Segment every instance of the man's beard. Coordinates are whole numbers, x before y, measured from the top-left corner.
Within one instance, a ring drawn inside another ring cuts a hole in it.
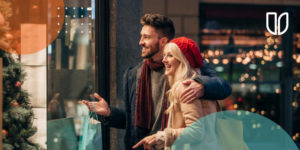
[[[157,44],[154,49],[155,49],[155,51],[151,51],[150,53],[145,56],[142,56],[143,59],[151,58],[153,56],[157,53],[159,52],[159,43],[157,43]]]

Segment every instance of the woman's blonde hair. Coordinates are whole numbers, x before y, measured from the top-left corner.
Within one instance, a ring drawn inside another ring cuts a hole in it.
[[[196,70],[193,68],[191,66],[188,61],[184,55],[181,51],[179,47],[174,43],[167,43],[164,49],[164,54],[166,50],[170,50],[169,51],[173,57],[179,61],[180,63],[176,70],[174,75],[169,75],[167,76],[170,87],[170,89],[167,93],[168,95],[168,99],[170,103],[170,105],[166,112],[167,113],[171,112],[175,103],[179,103],[179,95],[182,90],[183,84],[182,86],[182,81],[189,79],[193,79],[197,74]]]

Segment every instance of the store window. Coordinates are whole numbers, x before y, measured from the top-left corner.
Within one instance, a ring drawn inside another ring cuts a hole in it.
[[[67,149],[77,149],[81,133],[83,116],[88,116],[88,110],[86,106],[80,103],[80,100],[90,100],[94,99],[90,95],[95,92],[95,74],[96,59],[95,44],[96,40],[95,36],[96,12],[96,5],[95,0],[79,1],[81,0],[66,0],[63,7],[57,7],[55,11],[59,12],[64,11],[64,16],[53,16],[56,17],[64,17],[64,21],[61,30],[57,31],[59,35],[52,44],[47,47],[47,79],[48,77],[47,87],[47,149],[61,149],[64,147]],[[61,126],[61,128],[57,128],[57,126]]]
[[[205,58],[223,78],[230,82],[233,90],[232,95],[224,101],[222,101],[222,107],[226,110],[245,110],[265,116],[283,127],[291,135],[295,142],[300,142],[299,113],[299,92],[300,87],[299,78],[299,51],[299,40],[300,36],[299,31],[299,17],[295,11],[300,11],[299,7],[295,7],[289,6],[285,7],[275,6],[253,5],[214,4],[200,3],[199,21],[200,25],[199,44],[202,52]],[[266,29],[266,12],[274,11],[280,13],[287,10],[293,10],[291,14],[295,29],[294,27],[288,31],[293,33],[293,39],[291,40],[283,36],[272,36]],[[293,45],[293,54],[289,55],[287,45]],[[289,81],[293,83],[293,90],[288,90],[290,86]],[[288,61],[292,61],[292,66],[285,65]],[[288,72],[293,72],[290,77],[285,74]],[[294,115],[289,120],[289,114]]]

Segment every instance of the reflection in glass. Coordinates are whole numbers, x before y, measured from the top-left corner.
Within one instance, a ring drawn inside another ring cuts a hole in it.
[[[80,103],[81,99],[92,100],[93,98],[89,96],[94,92],[94,69],[95,63],[93,58],[95,58],[95,6],[94,8],[95,2],[91,0],[86,1],[68,0],[64,3],[65,7],[58,10],[64,9],[65,15],[56,17],[64,17],[64,22],[57,38],[47,49],[48,61],[48,79],[47,90],[48,94],[47,103],[47,110],[48,128],[47,141],[48,148],[64,149],[70,149],[75,148],[64,145],[73,145],[78,146],[78,139],[79,139],[82,120],[82,116],[88,116],[88,110],[86,106]],[[52,132],[53,128],[57,128],[57,125],[61,127],[58,131]],[[65,131],[66,132],[71,135],[63,137]],[[60,146],[55,146],[60,144],[66,142]],[[70,139],[73,135],[74,138]]]

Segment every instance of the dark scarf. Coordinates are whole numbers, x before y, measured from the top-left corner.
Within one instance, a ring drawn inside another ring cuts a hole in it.
[[[152,101],[151,82],[151,70],[157,71],[163,68],[164,66],[162,62],[161,61],[157,62],[154,62],[147,58],[144,62],[141,72],[141,75],[138,88],[135,115],[135,126],[137,126],[143,128],[150,129],[151,125]],[[166,127],[166,123],[167,117],[165,114],[165,111],[167,107],[167,99],[165,95],[164,97],[163,107],[162,114],[162,129]],[[166,94],[167,89],[166,89],[165,92]],[[167,86],[168,87],[166,83],[166,87],[167,88]]]

